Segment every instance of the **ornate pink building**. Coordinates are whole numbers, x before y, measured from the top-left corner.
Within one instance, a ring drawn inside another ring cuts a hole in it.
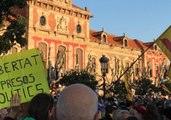
[[[163,69],[164,65],[168,65],[168,60],[166,56],[161,52],[155,44],[151,43],[144,43],[140,40],[132,39],[124,35],[123,36],[119,36],[105,32],[103,29],[99,31],[91,30],[90,27],[90,20],[92,17],[92,15],[86,7],[83,9],[76,6],[72,4],[72,0],[27,0],[27,6],[24,10],[20,11],[27,18],[28,22],[26,37],[28,38],[28,44],[25,49],[39,48],[42,54],[42,57],[46,67],[49,68],[56,67],[60,68],[60,73],[63,73],[68,70],[75,69],[88,69],[92,74],[96,74],[98,80],[98,76],[101,76],[101,71],[99,59],[102,55],[104,55],[109,58],[109,72],[107,76],[109,84],[112,81],[117,80],[127,67],[140,56],[142,56],[132,67],[129,71],[129,76],[131,81],[135,80],[145,75],[154,81],[152,82],[158,84],[158,77]],[[13,52],[22,50],[16,45],[13,50]],[[142,54],[151,44],[152,46],[143,56]]]

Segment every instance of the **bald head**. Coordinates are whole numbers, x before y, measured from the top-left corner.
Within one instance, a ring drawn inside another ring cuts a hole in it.
[[[97,112],[98,100],[96,93],[90,88],[82,84],[72,84],[64,89],[61,93],[58,100],[57,105],[57,119],[60,120],[93,120]]]

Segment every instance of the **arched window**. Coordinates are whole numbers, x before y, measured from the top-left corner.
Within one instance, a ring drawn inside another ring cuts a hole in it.
[[[152,71],[152,69],[150,69],[150,77],[152,77],[153,76]]]
[[[147,73],[149,76],[150,77],[154,76],[153,75],[152,67],[152,63],[151,62],[147,62]]]
[[[157,46],[155,44],[154,46],[154,50],[157,50]]]
[[[79,48],[77,48],[76,51],[76,66],[78,64],[79,65],[79,69],[83,69],[83,50]]]
[[[127,47],[128,45],[128,41],[126,40],[124,40],[124,46]]]
[[[127,70],[129,66],[129,62],[126,62],[125,65],[125,70]],[[127,76],[130,74],[130,69],[126,72]]]
[[[138,76],[140,71],[139,65],[137,63],[135,66],[135,75]]]
[[[96,58],[94,57],[92,57],[92,64],[93,72],[96,73]]]
[[[160,71],[159,66],[156,66],[156,75],[157,77],[160,73]]]
[[[66,69],[66,54],[65,50],[66,52],[66,47],[61,45],[58,47],[58,52],[56,58],[56,62],[61,62],[57,60],[60,60],[58,59],[62,60],[63,63],[62,64],[63,68]]]
[[[79,23],[76,27],[76,29],[77,33],[81,33],[82,29],[81,30],[81,25]]]
[[[39,44],[38,42],[38,47],[41,53],[41,56],[44,63],[46,66],[47,60],[47,45],[45,43],[41,42]]]
[[[106,35],[102,35],[102,43],[106,43]]]
[[[125,65],[126,70],[129,66],[129,62],[126,62]]]
[[[45,16],[42,15],[40,18],[40,24],[43,26],[47,25],[46,24],[46,20]]]

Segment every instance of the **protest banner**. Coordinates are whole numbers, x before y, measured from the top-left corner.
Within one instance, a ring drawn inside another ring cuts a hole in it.
[[[48,85],[46,71],[41,58],[40,54],[39,49],[35,48],[37,49],[33,49],[25,51],[10,55],[8,55],[0,57],[0,108],[2,108],[10,106],[10,101],[12,94],[19,94],[21,97],[21,103],[27,102],[31,100],[32,97],[39,93],[49,93],[49,87]]]

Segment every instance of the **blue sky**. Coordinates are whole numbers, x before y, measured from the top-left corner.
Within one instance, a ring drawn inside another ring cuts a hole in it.
[[[159,37],[171,24],[171,0],[72,0],[73,4],[74,4],[82,8],[88,7],[89,10],[93,16],[90,21],[90,29],[98,31],[102,30],[104,27],[104,31],[111,34],[119,36],[123,35],[124,32],[127,37],[134,39],[138,39],[144,42],[150,42]]]

